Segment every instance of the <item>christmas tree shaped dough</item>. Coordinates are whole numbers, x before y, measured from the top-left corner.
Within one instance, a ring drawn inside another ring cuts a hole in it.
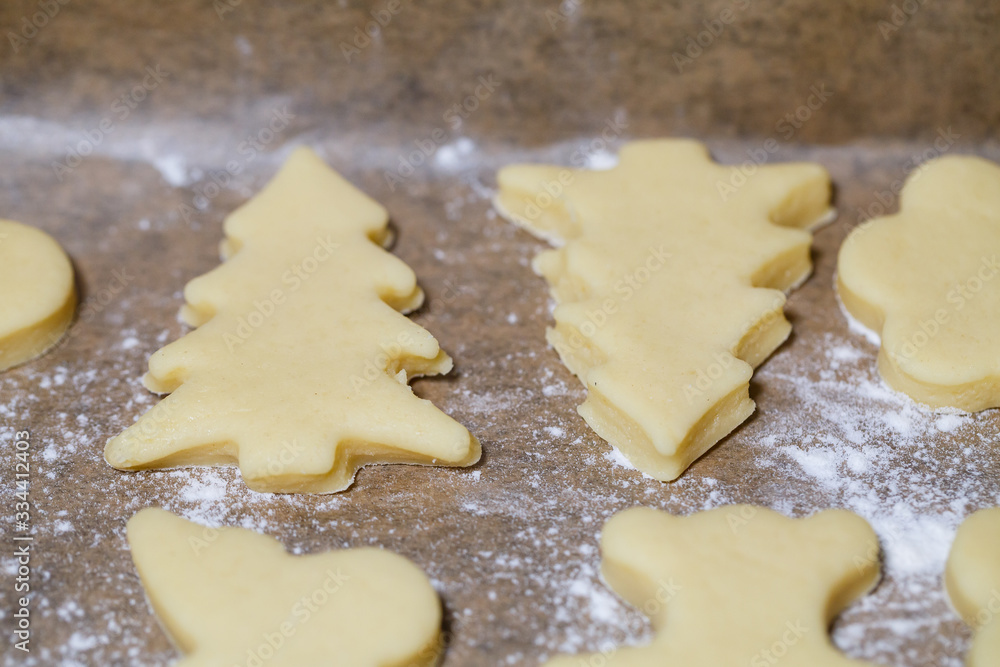
[[[30,360],[42,354],[58,342],[72,321],[77,302],[73,269],[70,260],[56,241],[46,233],[32,227],[8,220],[0,220],[0,371]]]
[[[239,528],[209,529],[155,508],[146,508],[128,522],[128,539],[133,559],[152,606],[163,627],[185,657],[176,665],[213,667],[254,664],[272,667],[385,667],[401,665],[428,666],[436,663],[440,642],[441,607],[436,594],[423,572],[404,557],[375,548],[353,549],[293,557],[273,538]]]
[[[968,667],[1000,667],[1000,507],[977,512],[968,518],[959,528],[948,560],[945,578],[947,590],[952,603],[963,619],[976,632],[973,644],[965,662]]]
[[[829,213],[829,176],[816,164],[762,166],[738,188],[731,185],[740,169],[714,164],[702,144],[679,140],[633,142],[622,149],[619,166],[607,171],[580,171],[548,166],[511,166],[500,171],[497,209],[507,218],[564,246],[539,254],[533,266],[549,283],[557,305],[548,339],[568,367],[588,388],[588,398],[578,409],[589,425],[640,469],[658,479],[671,480],[750,415],[755,407],[748,391],[751,373],[788,335],[791,327],[783,315],[784,294],[809,274],[810,227]]]
[[[868,221],[851,232],[839,252],[837,290],[848,312],[883,338],[878,360],[879,371],[890,386],[931,407],[954,407],[973,412],[1000,405],[1000,257],[1000,166],[976,157],[950,156],[936,159],[911,175],[901,193],[899,213]]]
[[[878,539],[866,521],[844,510],[823,511],[806,519],[790,519],[765,508],[746,506],[727,506],[680,518],[650,508],[632,508],[609,519],[602,532],[602,577],[620,596],[650,616],[657,636],[649,646],[623,647],[600,654],[554,658],[547,667],[605,664],[611,667],[658,667],[664,665],[691,667],[762,667],[779,664],[785,667],[842,667],[868,665],[842,656],[833,646],[826,632],[833,617],[874,586],[879,576]]]
[[[133,469],[238,463],[247,485],[256,490],[282,492],[335,492],[349,486],[358,467],[374,463],[403,463],[463,466],[479,459],[480,445],[466,429],[425,400],[417,398],[406,383],[414,376],[449,372],[452,364],[431,334],[401,314],[419,306],[424,298],[411,269],[380,246],[388,241],[387,212],[347,183],[308,149],[298,149],[272,182],[257,196],[225,220],[224,264],[186,285],[184,319],[199,328],[152,355],[144,383],[151,391],[171,394],[105,447],[106,460],[116,468]]]

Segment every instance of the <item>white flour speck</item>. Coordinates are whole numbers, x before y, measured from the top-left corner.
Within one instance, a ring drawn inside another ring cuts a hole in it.
[[[177,154],[163,154],[155,157],[152,162],[153,166],[158,170],[166,182],[175,187],[183,187],[189,185],[191,181],[189,177],[184,156]]]

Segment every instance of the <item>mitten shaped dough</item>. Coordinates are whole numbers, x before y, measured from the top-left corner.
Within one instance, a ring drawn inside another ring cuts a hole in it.
[[[261,664],[271,667],[393,667],[397,666],[428,667],[436,663],[440,650],[441,603],[422,570],[401,556],[375,548],[350,549],[303,556],[289,555],[277,540],[242,528],[207,528],[153,507],[138,512],[128,523],[128,540],[136,567],[158,620],[184,656],[177,666],[190,667]]]

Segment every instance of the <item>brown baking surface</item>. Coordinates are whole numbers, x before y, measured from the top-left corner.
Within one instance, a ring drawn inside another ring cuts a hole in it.
[[[4,664],[168,664],[176,655],[147,606],[124,541],[124,522],[138,509],[156,504],[205,523],[249,526],[276,537],[295,553],[376,544],[406,555],[424,568],[441,594],[451,635],[445,666],[535,664],[544,656],[648,639],[649,626],[599,583],[597,539],[603,520],[622,508],[643,504],[683,513],[734,502],[762,504],[799,517],[827,507],[849,507],[872,521],[887,551],[888,577],[835,624],[834,640],[851,656],[906,667],[958,667],[970,636],[940,591],[940,565],[958,521],[973,510],[1000,502],[999,411],[969,417],[926,413],[883,388],[873,367],[877,348],[849,329],[832,289],[837,247],[860,215],[884,194],[943,133],[959,136],[945,151],[1000,158],[999,13],[970,2],[924,5],[883,38],[892,3],[751,3],[679,73],[672,57],[732,3],[483,3],[406,2],[376,39],[347,63],[341,48],[384,4],[241,3],[220,17],[210,0],[147,4],[100,1],[67,4],[25,43],[0,47],[0,215],[38,226],[61,241],[77,267],[84,301],[68,342],[39,360],[0,375],[0,441],[4,536],[13,528],[13,433],[30,429],[33,455],[32,649],[28,657],[12,649],[14,546],[7,538],[0,559],[0,655]],[[233,468],[123,474],[103,463],[102,446],[156,401],[138,382],[150,354],[186,331],[176,319],[184,283],[217,265],[222,218],[268,181],[293,145],[310,144],[337,170],[389,209],[399,235],[393,251],[414,268],[429,300],[416,317],[456,360],[451,377],[416,381],[415,390],[466,425],[483,442],[483,460],[471,470],[385,466],[363,470],[350,490],[331,497],[250,494]],[[625,125],[608,150],[631,138],[686,136],[704,139],[720,162],[741,163],[773,136],[780,148],[768,161],[810,159],[827,166],[837,186],[838,221],[816,232],[814,275],[788,300],[794,335],[759,370],[751,387],[757,414],[671,484],[659,483],[615,462],[610,449],[575,413],[584,391],[543,341],[550,305],[544,284],[527,263],[545,245],[492,214],[488,199],[498,167],[520,160],[569,164],[579,149],[600,165],[609,153],[589,148],[610,122]],[[393,191],[384,175],[427,139],[435,143],[432,157]],[[112,124],[90,156],[67,174],[52,167],[107,118]],[[285,110],[293,117],[262,152],[248,159],[239,144]],[[480,77],[500,83],[456,129],[444,115],[480,86]],[[163,81],[122,118],[114,104],[159,64]],[[789,137],[781,119],[804,104],[815,87],[831,93]],[[15,32],[40,8],[36,2],[5,2],[0,26]],[[243,171],[207,201],[201,200],[213,174],[235,159]]]

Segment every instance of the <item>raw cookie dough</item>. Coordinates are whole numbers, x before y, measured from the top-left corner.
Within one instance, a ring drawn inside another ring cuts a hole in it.
[[[804,280],[811,269],[809,228],[829,215],[830,182],[824,168],[813,164],[762,166],[747,178],[739,168],[714,164],[703,144],[684,140],[635,141],[622,149],[619,166],[607,171],[579,171],[560,167],[519,165],[499,172],[500,192],[495,203],[502,215],[563,247],[538,254],[533,268],[548,280],[557,305],[547,339],[588,390],[588,397],[578,410],[591,427],[641,470],[660,480],[674,480],[695,460],[747,418],[755,408],[748,391],[752,370],[785,340],[792,328],[783,315],[784,293]]]
[[[1000,667],[1000,507],[977,512],[969,517],[959,528],[948,559],[945,580],[950,600],[963,619],[975,632],[974,642],[966,658],[966,667]]]
[[[852,231],[843,244],[838,257],[838,293],[849,314],[883,337],[877,365],[888,385],[933,408],[952,407],[973,412],[1000,405],[1000,246],[1000,166],[980,158],[951,156],[933,160],[911,175],[902,189],[899,213],[868,221]]]
[[[389,240],[387,212],[331,170],[312,152],[303,148],[294,152],[274,180],[257,196],[225,220],[224,264],[186,285],[183,319],[197,329],[152,355],[144,382],[149,390],[171,394],[105,447],[105,458],[114,467],[129,470],[238,463],[247,486],[257,491],[331,493],[349,487],[358,468],[375,462],[469,466],[480,458],[480,444],[466,429],[425,400],[415,397],[407,383],[414,376],[447,373],[453,365],[431,334],[401,314],[417,308],[424,298],[411,269],[380,246]]]
[[[440,650],[441,604],[425,574],[404,557],[376,548],[353,549],[293,557],[273,538],[240,528],[206,528],[154,507],[138,512],[128,523],[127,533],[132,556],[150,602],[165,631],[185,657],[176,665],[213,667],[256,664],[271,667],[384,667],[402,665],[421,667],[434,665]]]
[[[39,356],[58,342],[72,321],[77,301],[73,268],[69,259],[57,242],[47,234],[35,228],[8,220],[0,220],[0,372]]]
[[[603,663],[615,667],[657,667],[668,664],[689,667],[766,667],[776,664],[786,667],[840,667],[870,665],[844,657],[833,647],[827,632],[834,616],[874,587],[879,577],[879,550],[877,537],[868,524],[858,516],[843,510],[824,511],[805,519],[790,519],[766,508],[740,505],[716,508],[683,518],[640,506],[617,514],[606,523],[601,537],[603,578],[620,596],[650,617],[657,636],[649,646],[613,648],[601,654],[560,657],[546,663],[548,667],[576,667]]]

